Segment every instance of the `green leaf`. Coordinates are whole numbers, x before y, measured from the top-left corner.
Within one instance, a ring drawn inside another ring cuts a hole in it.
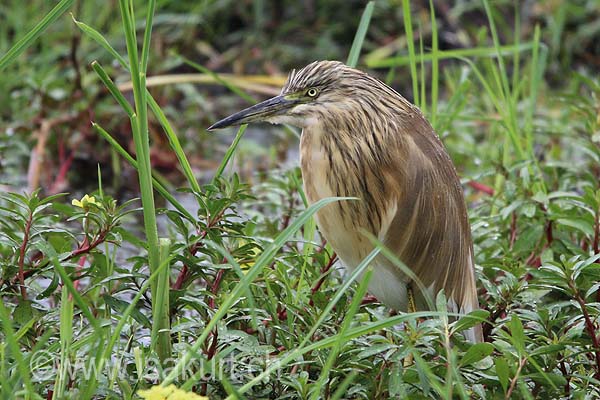
[[[527,252],[531,252],[531,247],[541,239],[544,233],[544,228],[540,225],[530,225],[524,229],[522,233],[518,236],[517,240],[514,245],[513,250],[514,253]]]
[[[15,308],[12,315],[15,322],[20,325],[26,324],[29,321],[34,317],[34,311],[32,306],[31,301],[25,300],[20,300],[18,305]]]
[[[44,291],[39,294],[36,298],[37,300],[46,298],[51,295],[55,291],[58,286],[59,282],[59,278],[58,274],[53,274],[52,280],[51,282]]]
[[[538,355],[551,354],[555,354],[559,352],[565,350],[566,346],[562,344],[552,344],[548,345],[540,346],[530,353],[530,355]]]
[[[106,294],[102,296],[105,303],[109,306],[116,311],[120,313],[124,313],[130,303],[120,299],[118,299]],[[131,313],[131,317],[135,319],[138,323],[142,324],[145,328],[150,328],[151,324],[148,318],[137,309],[133,309]]]
[[[578,217],[570,217],[568,218],[558,218],[556,221],[557,224],[562,225],[573,228],[589,236],[593,236],[594,232],[593,223],[589,220],[584,218]]]
[[[537,207],[535,204],[531,203],[526,203],[521,209],[521,211],[524,216],[528,218],[532,218],[534,216],[537,209]]]
[[[527,375],[527,377],[532,379],[540,384],[547,385],[549,379],[551,383],[553,383],[557,387],[563,386],[567,384],[567,380],[564,376],[554,373],[532,373]]]
[[[593,294],[595,294],[600,288],[600,282],[597,282],[588,289],[584,297],[584,299],[586,299]]]
[[[362,351],[358,353],[356,358],[359,360],[366,359],[378,354],[383,353],[391,349],[396,347],[396,345],[391,343],[382,343],[378,344],[372,345]]]
[[[501,357],[495,358],[495,364],[496,374],[505,394],[508,388],[509,376],[509,371],[508,364],[505,358]]]
[[[453,331],[458,333],[473,327],[480,323],[486,321],[489,315],[489,311],[480,309],[473,311],[466,315],[462,316],[459,320],[454,323]]]
[[[460,362],[460,366],[472,365],[474,363],[481,360],[486,357],[493,353],[494,347],[491,343],[477,343],[470,347],[467,351],[463,356]]]
[[[509,323],[511,335],[513,340],[513,344],[519,353],[519,355],[523,355],[525,348],[525,336],[522,324],[517,314],[513,314],[510,323]]]

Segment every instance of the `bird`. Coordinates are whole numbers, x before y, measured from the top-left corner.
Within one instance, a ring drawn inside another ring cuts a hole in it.
[[[444,290],[451,311],[466,314],[479,308],[471,231],[463,192],[455,166],[440,139],[421,111],[387,84],[363,71],[350,67],[339,61],[315,61],[298,70],[292,70],[279,95],[259,103],[220,120],[207,129],[213,130],[255,122],[286,124],[302,128],[300,140],[300,165],[306,197],[311,204],[328,197],[355,197],[359,201],[341,201],[329,204],[316,211],[318,229],[349,271],[353,271],[375,247],[367,232],[388,248],[413,274],[409,274],[381,254],[375,259],[368,291],[384,304],[398,311],[413,311],[427,308],[425,298]],[[466,340],[474,343],[483,341],[481,327],[477,325],[464,332]]]

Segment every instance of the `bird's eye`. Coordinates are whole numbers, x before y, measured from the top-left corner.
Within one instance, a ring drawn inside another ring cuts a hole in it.
[[[308,97],[313,97],[313,98],[317,96],[318,92],[319,91],[315,88],[309,88],[306,93]]]

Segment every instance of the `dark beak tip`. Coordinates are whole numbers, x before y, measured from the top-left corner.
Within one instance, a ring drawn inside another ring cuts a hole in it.
[[[223,121],[218,121],[207,128],[207,131],[215,131],[230,126],[227,124],[223,124]]]
[[[264,101],[247,108],[229,116],[213,124],[207,128],[207,131],[212,131],[228,127],[237,126],[254,122],[259,122],[266,121],[266,118],[295,104],[295,102],[286,100],[284,97],[280,95]]]

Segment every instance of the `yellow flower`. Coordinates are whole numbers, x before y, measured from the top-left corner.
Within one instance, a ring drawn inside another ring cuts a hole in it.
[[[170,385],[166,387],[158,386],[154,386],[147,390],[140,390],[136,393],[145,400],[209,400],[208,397],[202,396],[176,388],[175,385]]]
[[[240,262],[240,268],[245,275],[248,271],[250,269],[254,266],[256,260],[260,254],[260,250],[258,247],[254,247],[249,253],[245,259]],[[241,242],[241,246],[240,247],[246,243],[243,239]]]
[[[89,205],[92,204],[99,207],[99,203],[95,200],[94,196],[90,196],[86,193],[81,200],[73,199],[72,201],[72,205],[84,209],[89,209]]]

